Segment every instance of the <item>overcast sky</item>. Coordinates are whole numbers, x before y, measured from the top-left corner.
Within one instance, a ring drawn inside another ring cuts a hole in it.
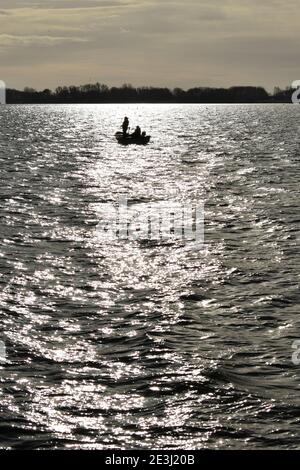
[[[299,21],[300,7],[299,0],[127,0],[0,0],[0,78],[10,87],[32,86],[41,89],[48,87],[53,88],[61,84],[79,84],[98,81],[110,85],[129,83],[136,85],[160,85],[172,87],[251,85],[262,85],[272,90],[275,85],[285,86],[300,78],[299,55],[300,34]]]

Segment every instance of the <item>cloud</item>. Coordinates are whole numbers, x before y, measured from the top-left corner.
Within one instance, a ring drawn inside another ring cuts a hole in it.
[[[44,9],[59,9],[92,8],[109,8],[130,6],[136,4],[136,1],[116,0],[84,0],[86,1],[78,0],[50,0],[48,1],[40,2],[35,3],[35,8]]]
[[[144,4],[147,3],[147,0],[142,1],[134,0],[55,0],[33,1],[11,0],[1,0],[1,7],[2,11],[9,10],[31,9],[36,10],[44,9],[48,10],[65,9],[70,9],[103,8],[113,8],[117,7],[119,8],[128,6]]]
[[[64,37],[42,36],[35,35],[29,36],[22,36],[6,34],[0,34],[0,48],[2,48],[14,46],[14,47],[38,45],[39,46],[54,46],[66,43],[76,43],[87,42],[87,39],[76,37]]]

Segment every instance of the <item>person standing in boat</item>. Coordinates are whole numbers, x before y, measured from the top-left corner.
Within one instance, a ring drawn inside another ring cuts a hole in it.
[[[122,125],[123,135],[123,137],[126,137],[127,135],[127,131],[129,127],[129,121],[128,117],[125,117]]]

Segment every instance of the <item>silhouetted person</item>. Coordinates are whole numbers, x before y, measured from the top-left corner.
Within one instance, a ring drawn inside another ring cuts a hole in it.
[[[125,117],[122,125],[123,135],[125,137],[126,137],[128,128],[129,126],[129,121],[128,117]]]
[[[141,137],[141,130],[139,126],[137,126],[133,134],[132,135],[133,138],[137,138]]]
[[[143,138],[146,137],[146,132],[144,131],[143,130],[142,135]]]

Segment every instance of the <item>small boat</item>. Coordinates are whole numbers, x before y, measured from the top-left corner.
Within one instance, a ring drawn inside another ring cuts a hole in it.
[[[149,143],[151,138],[151,136],[147,136],[133,137],[129,135],[128,134],[125,138],[122,132],[118,132],[115,134],[116,140],[117,138],[118,143],[125,145],[132,144],[141,145],[145,145]]]

